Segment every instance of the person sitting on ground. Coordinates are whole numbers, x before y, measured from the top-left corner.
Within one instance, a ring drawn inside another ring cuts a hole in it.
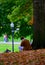
[[[30,44],[29,40],[28,40],[23,37],[21,37],[22,42],[21,40],[20,50],[31,50],[32,48]]]

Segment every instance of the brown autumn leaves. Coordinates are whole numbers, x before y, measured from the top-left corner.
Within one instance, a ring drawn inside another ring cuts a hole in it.
[[[45,65],[45,49],[37,49],[39,50],[35,50],[25,51],[13,53],[12,52],[6,53],[0,53],[0,65]]]

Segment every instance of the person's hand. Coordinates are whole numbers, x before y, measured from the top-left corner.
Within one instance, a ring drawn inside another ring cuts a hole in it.
[[[19,50],[22,51],[24,47],[23,46],[19,46]]]

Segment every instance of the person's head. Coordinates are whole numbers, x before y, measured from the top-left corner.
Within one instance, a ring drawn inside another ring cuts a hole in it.
[[[22,36],[21,39],[22,40],[25,38]]]

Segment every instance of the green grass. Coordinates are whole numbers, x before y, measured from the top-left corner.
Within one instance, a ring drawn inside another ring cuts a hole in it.
[[[6,44],[0,44],[0,52],[4,52],[7,48],[8,49],[12,51],[12,44],[8,44],[4,43]],[[14,52],[19,52],[19,44],[14,44]]]
[[[6,44],[1,43],[0,46],[0,52],[4,52],[7,48],[8,49],[12,51],[12,44],[8,44],[4,43]],[[17,52],[19,51],[19,47],[18,49],[19,45],[20,44],[15,44],[14,47],[14,51]],[[19,37],[18,39],[14,39],[15,42],[20,42],[21,41]],[[2,35],[0,38],[0,41],[4,41],[4,39]],[[26,39],[28,39],[30,41],[31,40],[31,36],[27,36]],[[9,41],[12,41],[12,38],[10,36]]]
[[[4,39],[2,35],[0,38],[0,41],[4,41]]]

